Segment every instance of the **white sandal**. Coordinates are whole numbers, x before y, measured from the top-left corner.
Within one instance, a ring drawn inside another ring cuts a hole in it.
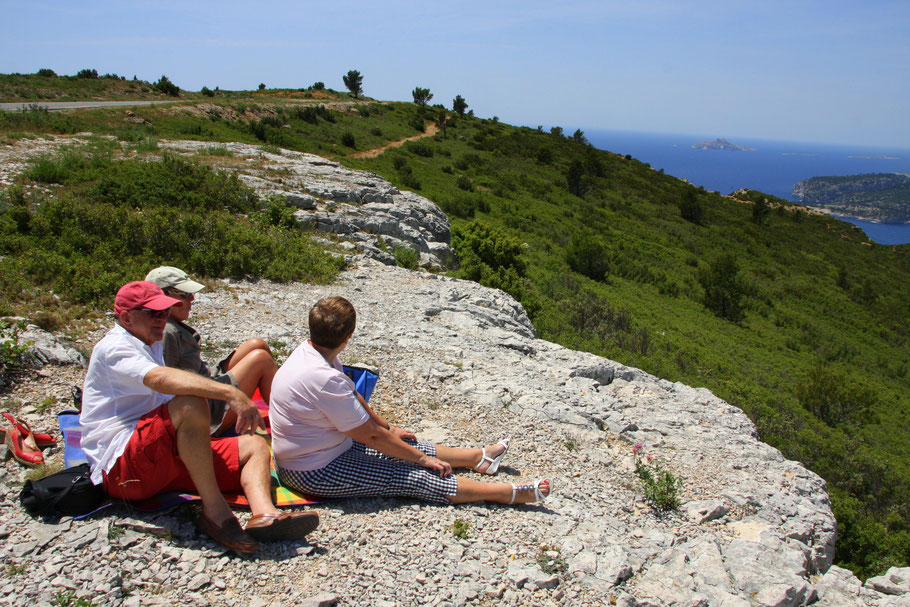
[[[484,474],[491,475],[496,474],[501,462],[508,450],[511,438],[512,437],[507,437],[496,443],[502,445],[506,448],[495,458],[488,457],[484,448],[482,448],[482,457],[480,461],[473,469],[475,472],[485,462],[489,462],[489,466],[481,473]]]
[[[528,491],[533,490],[535,499],[533,501],[537,502],[545,500],[548,496],[552,488],[545,494],[542,493],[539,488],[542,482],[546,482],[549,487],[550,482],[549,479],[537,479],[533,484],[519,485],[512,484],[512,497],[509,505],[513,505],[518,491]],[[530,502],[522,502],[525,503],[532,503]]]

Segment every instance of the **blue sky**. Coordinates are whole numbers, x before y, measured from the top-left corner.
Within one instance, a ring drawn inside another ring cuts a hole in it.
[[[262,82],[271,87],[305,87],[318,80],[343,91],[342,75],[352,68],[363,73],[365,94],[379,99],[408,100],[415,85],[432,89],[434,101],[450,107],[455,94],[461,94],[478,115],[517,124],[682,133],[710,136],[760,138],[910,148],[910,1],[729,0],[549,1],[330,1],[312,2],[173,0],[104,2],[61,0],[0,0],[0,72],[30,73],[46,67],[68,76],[85,67],[153,81],[165,74],[181,88],[254,89]]]

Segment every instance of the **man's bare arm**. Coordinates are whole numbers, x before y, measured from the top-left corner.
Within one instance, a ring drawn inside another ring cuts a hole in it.
[[[254,432],[259,426],[264,427],[261,416],[258,409],[244,393],[231,385],[221,383],[194,373],[179,369],[162,366],[158,366],[149,371],[145,376],[143,382],[147,387],[159,393],[170,394],[177,396],[186,395],[222,400],[237,414],[237,423],[234,427],[238,433]]]

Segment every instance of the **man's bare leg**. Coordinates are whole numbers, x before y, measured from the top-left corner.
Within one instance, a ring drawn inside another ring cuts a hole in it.
[[[177,396],[168,403],[168,411],[176,433],[177,451],[185,465],[202,501],[203,514],[212,521],[219,524],[234,516],[223,496],[217,484],[214,471],[212,451],[210,440],[210,412],[207,402],[202,398],[190,396]]]
[[[243,435],[238,437],[241,472],[241,485],[244,493],[249,503],[251,512],[254,516],[260,514],[277,514],[281,512],[274,506],[271,498],[270,453],[267,443],[263,438],[257,435]]]

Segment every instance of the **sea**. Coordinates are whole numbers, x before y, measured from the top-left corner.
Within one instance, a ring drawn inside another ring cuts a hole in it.
[[[791,191],[796,182],[813,177],[895,172],[910,173],[910,149],[841,145],[726,137],[733,144],[754,148],[754,151],[727,151],[694,149],[694,144],[717,139],[717,135],[664,134],[594,129],[582,129],[589,142],[596,147],[623,155],[627,154],[666,173],[723,194],[728,194],[740,188],[754,189],[797,203]],[[870,239],[880,244],[910,244],[910,224],[883,224],[847,218],[841,218],[862,228]]]

